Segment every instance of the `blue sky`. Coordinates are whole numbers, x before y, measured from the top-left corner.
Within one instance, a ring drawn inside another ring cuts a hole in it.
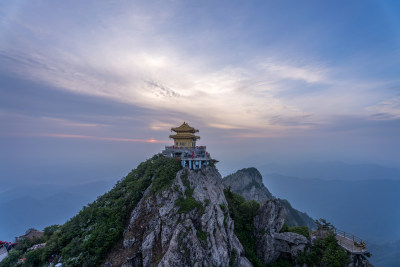
[[[88,180],[119,178],[141,161],[160,151],[167,144],[170,128],[186,121],[200,130],[201,142],[219,161],[220,170],[226,175],[238,168],[267,163],[306,160],[338,160],[348,162],[370,162],[400,167],[400,5],[397,1],[123,1],[1,1],[0,7],[0,136],[2,180],[4,184],[31,182],[77,183]]]

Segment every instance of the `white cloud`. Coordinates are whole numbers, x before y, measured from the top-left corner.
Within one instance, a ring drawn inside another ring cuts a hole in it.
[[[266,71],[270,73],[277,78],[296,80],[300,80],[304,81],[308,83],[321,83],[328,82],[326,75],[328,71],[326,68],[319,64],[305,65],[298,65],[291,63],[287,64],[283,64],[278,61],[271,61],[267,62],[261,63],[261,65]]]
[[[67,57],[54,54],[47,57],[40,55],[33,58],[29,55],[25,55],[22,65],[15,66],[15,70],[21,74],[73,92],[106,97],[119,101],[157,110],[167,110],[185,113],[191,116],[203,117],[210,125],[226,125],[223,127],[264,127],[271,126],[266,118],[270,115],[279,114],[283,116],[296,114],[299,110],[283,103],[270,92],[272,87],[257,74],[259,70],[244,69],[239,67],[227,67],[215,70],[204,65],[200,62],[187,62],[178,55],[172,56],[162,56],[155,54],[153,60],[152,55],[140,53],[136,55],[127,50],[104,53],[95,51],[91,53],[73,57]],[[112,67],[114,58],[119,58],[118,66]],[[128,55],[124,61],[122,54]],[[100,61],[99,55],[104,55]],[[100,51],[107,48],[100,47]],[[78,56],[81,60],[75,60]]]

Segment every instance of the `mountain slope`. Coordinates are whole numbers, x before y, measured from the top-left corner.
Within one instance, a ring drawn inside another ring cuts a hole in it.
[[[273,196],[265,186],[262,181],[262,177],[259,171],[255,168],[246,168],[237,171],[233,174],[226,176],[223,180],[223,182],[226,187],[230,187],[232,191],[241,195],[247,200],[254,200],[261,203],[274,198]],[[311,229],[315,227],[314,220],[305,213],[297,210],[293,208],[287,200],[283,199],[278,199],[283,207],[287,210],[287,214],[286,221],[289,225],[294,226],[306,226]]]
[[[313,229],[317,226],[315,226],[315,221],[306,213],[293,208],[287,199],[278,199],[281,204],[287,211],[286,223],[290,226],[305,226],[309,228],[309,229]]]

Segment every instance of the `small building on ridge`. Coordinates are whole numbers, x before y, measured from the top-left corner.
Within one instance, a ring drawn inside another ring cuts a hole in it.
[[[176,133],[176,134],[168,136],[174,140],[174,146],[166,146],[162,153],[165,157],[177,158],[181,160],[182,167],[188,167],[191,169],[197,170],[209,165],[210,163],[216,161],[211,159],[210,154],[206,150],[206,146],[197,146],[196,141],[200,139],[200,136],[194,135],[200,131],[188,125],[185,121],[181,126],[170,129]]]

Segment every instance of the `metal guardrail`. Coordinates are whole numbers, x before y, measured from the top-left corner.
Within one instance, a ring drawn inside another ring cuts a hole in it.
[[[366,243],[360,238],[344,231],[334,228],[332,230],[336,235],[338,242],[338,244],[345,248],[346,249],[354,253],[361,253],[366,252]]]
[[[169,149],[184,150],[186,149],[191,150],[195,149],[206,150],[206,146],[200,146],[192,147],[176,146],[167,146],[164,148]]]
[[[313,231],[312,233],[317,236],[324,237],[330,231],[334,233],[337,241],[340,246],[345,249],[351,253],[356,254],[363,254],[367,252],[366,247],[366,243],[360,238],[354,235],[341,230],[335,228],[331,226],[323,226],[317,230]]]
[[[161,152],[165,155],[167,155],[173,157],[178,157],[184,160],[194,159],[195,158],[199,160],[203,159],[204,160],[209,160],[210,156],[208,152],[206,151],[206,147],[204,146],[192,147],[181,147],[167,146],[164,148],[166,149]]]

